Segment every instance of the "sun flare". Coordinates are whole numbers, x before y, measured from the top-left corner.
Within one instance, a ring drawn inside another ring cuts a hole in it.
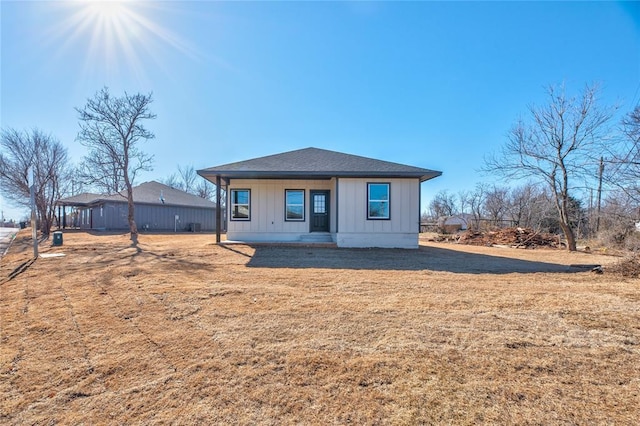
[[[86,6],[89,13],[97,17],[98,19],[112,21],[117,20],[126,15],[128,11],[126,6],[122,2],[114,1],[96,1],[90,0]]]
[[[192,58],[200,56],[178,35],[158,23],[159,14],[168,12],[156,3],[151,2],[116,0],[112,1],[83,0],[63,3],[65,15],[52,26],[50,33],[51,37],[47,42],[56,45],[60,54],[66,54],[71,50],[82,53],[84,60],[82,72],[84,77],[104,75],[106,80],[123,75],[134,78],[140,82],[148,80],[148,62],[153,63],[157,67],[162,67],[166,60],[165,55],[171,50],[176,50],[180,53]]]

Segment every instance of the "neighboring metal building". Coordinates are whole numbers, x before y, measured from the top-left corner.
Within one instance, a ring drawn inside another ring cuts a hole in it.
[[[133,188],[133,196],[135,207],[135,220],[139,230],[160,231],[216,231],[216,205],[212,201],[178,190],[152,180]],[[106,230],[129,230],[127,218],[128,210],[126,194],[104,195],[85,193],[58,200],[59,216],[62,220],[61,227],[77,227],[83,229]],[[67,214],[66,207],[72,207],[71,213]]]

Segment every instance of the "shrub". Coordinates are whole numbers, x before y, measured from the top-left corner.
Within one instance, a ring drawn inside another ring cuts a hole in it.
[[[640,232],[638,232],[633,224],[623,223],[619,224],[599,233],[598,238],[599,242],[604,246],[609,247],[628,250],[634,252],[640,252]]]
[[[628,278],[636,278],[640,277],[640,255],[634,254],[625,258],[608,269],[612,273]]]

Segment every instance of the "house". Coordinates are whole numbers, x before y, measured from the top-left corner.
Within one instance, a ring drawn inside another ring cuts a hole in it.
[[[165,185],[151,180],[133,188],[133,198],[135,206],[135,220],[139,230],[162,231],[214,231],[216,227],[216,204],[211,201]],[[107,230],[125,230],[129,229],[127,217],[128,213],[128,206],[126,194],[104,195],[85,193],[58,200],[59,217],[63,218],[62,226],[78,227],[82,229]],[[67,220],[66,207],[72,207],[72,217]]]
[[[420,186],[422,182],[440,176],[442,172],[316,148],[307,148],[199,170],[198,174],[217,185],[217,189],[226,186],[227,240],[249,242],[334,242],[340,247],[374,247],[417,248],[420,220]]]

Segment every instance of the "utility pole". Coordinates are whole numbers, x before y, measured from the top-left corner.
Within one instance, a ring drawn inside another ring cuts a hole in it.
[[[599,173],[599,181],[597,193],[597,208],[596,229],[596,233],[599,232],[600,221],[601,203],[602,184],[604,168],[604,163],[603,158],[602,156],[600,160]]]
[[[595,228],[593,218],[594,218],[593,209],[594,211],[593,194],[593,188],[589,188],[590,193],[589,202],[589,230],[590,236],[593,236],[595,232]]]
[[[31,172],[30,193],[31,215],[32,238],[33,242],[33,247],[34,259],[37,259],[38,255],[37,227],[37,223],[35,207],[35,171],[32,167]]]

